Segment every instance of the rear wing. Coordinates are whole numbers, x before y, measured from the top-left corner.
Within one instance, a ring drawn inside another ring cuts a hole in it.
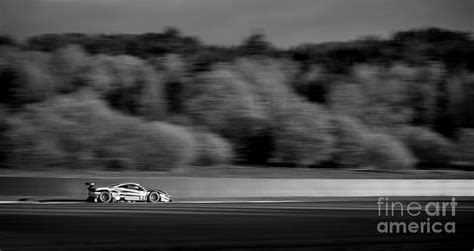
[[[95,191],[95,184],[97,183],[93,182],[86,182],[85,185],[88,186],[88,190],[91,191]]]

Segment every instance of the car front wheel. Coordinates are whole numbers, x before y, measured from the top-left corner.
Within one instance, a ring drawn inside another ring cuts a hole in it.
[[[160,200],[160,195],[156,192],[151,192],[148,196],[148,202],[154,203],[155,202],[159,202]]]
[[[109,192],[105,191],[100,193],[98,198],[99,202],[106,203],[107,203],[111,202],[112,198],[112,196]]]

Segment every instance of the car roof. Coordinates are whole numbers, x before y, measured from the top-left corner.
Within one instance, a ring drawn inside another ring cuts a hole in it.
[[[131,185],[142,186],[140,184],[136,183],[119,183],[121,184],[116,184],[112,186],[120,186],[127,185]]]

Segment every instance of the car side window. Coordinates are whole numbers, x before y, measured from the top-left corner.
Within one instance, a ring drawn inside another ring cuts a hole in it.
[[[139,190],[137,186],[135,185],[127,185],[127,187],[125,188],[132,190]]]
[[[128,189],[132,190],[143,191],[143,189],[141,187],[134,185],[127,184],[129,185],[123,185],[118,187],[121,188]]]
[[[144,190],[140,187],[135,185],[134,184],[132,189],[140,191]]]

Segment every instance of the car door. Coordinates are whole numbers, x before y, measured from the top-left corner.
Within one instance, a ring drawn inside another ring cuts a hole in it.
[[[134,186],[133,190],[134,189],[137,192],[138,198],[137,200],[144,201],[148,200],[147,199],[147,193],[146,189],[142,188],[144,187],[138,186]]]
[[[126,184],[128,185],[124,185],[120,186],[121,197],[128,201],[135,201],[140,200],[140,196],[141,198],[139,191],[136,190],[134,185]]]

